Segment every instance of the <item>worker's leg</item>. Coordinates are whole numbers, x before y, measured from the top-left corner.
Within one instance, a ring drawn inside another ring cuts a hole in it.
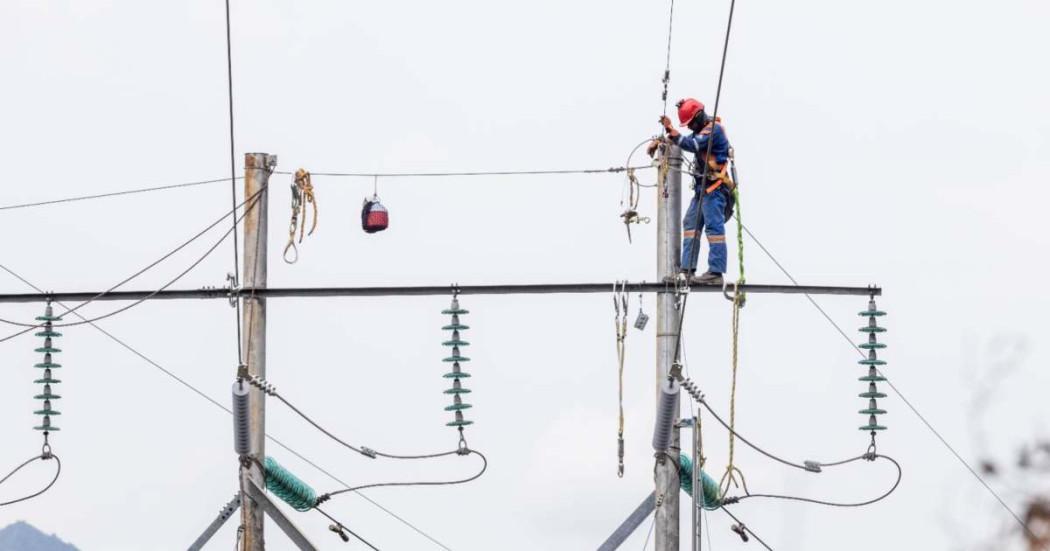
[[[696,270],[700,247],[700,243],[697,233],[704,225],[704,216],[700,204],[700,193],[695,193],[690,203],[685,215],[683,222],[683,240],[682,249],[681,270],[685,272],[693,272]]]
[[[704,196],[701,206],[707,239],[710,246],[708,264],[708,272],[723,274],[727,271],[727,249],[725,241],[725,210],[727,198],[725,192],[720,188]]]

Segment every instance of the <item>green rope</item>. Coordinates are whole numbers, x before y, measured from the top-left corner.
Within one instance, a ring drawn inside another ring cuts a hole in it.
[[[708,510],[714,510],[721,506],[720,493],[718,483],[705,472],[702,469],[700,472],[703,502],[702,506]],[[680,467],[679,472],[681,489],[692,497],[693,465],[690,457],[684,454],[680,454]]]
[[[265,457],[265,480],[267,489],[298,511],[302,512],[312,509],[316,503],[316,495],[313,489],[279,464],[272,457]]]

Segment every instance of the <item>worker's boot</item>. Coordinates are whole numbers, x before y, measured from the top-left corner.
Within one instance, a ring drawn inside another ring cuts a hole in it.
[[[692,278],[693,283],[704,285],[723,285],[723,275],[720,273],[708,271],[698,276]]]

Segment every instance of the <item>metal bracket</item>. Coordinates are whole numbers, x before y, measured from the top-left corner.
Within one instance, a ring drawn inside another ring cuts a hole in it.
[[[239,290],[239,283],[233,273],[227,273],[226,278],[227,284],[226,291],[227,298],[231,307],[236,307],[238,298],[237,297]]]
[[[188,551],[199,551],[226,522],[240,506],[240,495],[238,494],[228,503],[223,507],[219,514],[197,539],[189,546]]]
[[[263,510],[278,526],[301,551],[317,551],[317,549],[280,510],[253,481],[249,480],[245,482],[245,493],[260,506]]]

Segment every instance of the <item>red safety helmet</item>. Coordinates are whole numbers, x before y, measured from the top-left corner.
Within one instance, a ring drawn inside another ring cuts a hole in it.
[[[677,103],[679,121],[681,127],[686,127],[698,113],[704,111],[705,107],[703,103],[693,98],[686,98]]]

